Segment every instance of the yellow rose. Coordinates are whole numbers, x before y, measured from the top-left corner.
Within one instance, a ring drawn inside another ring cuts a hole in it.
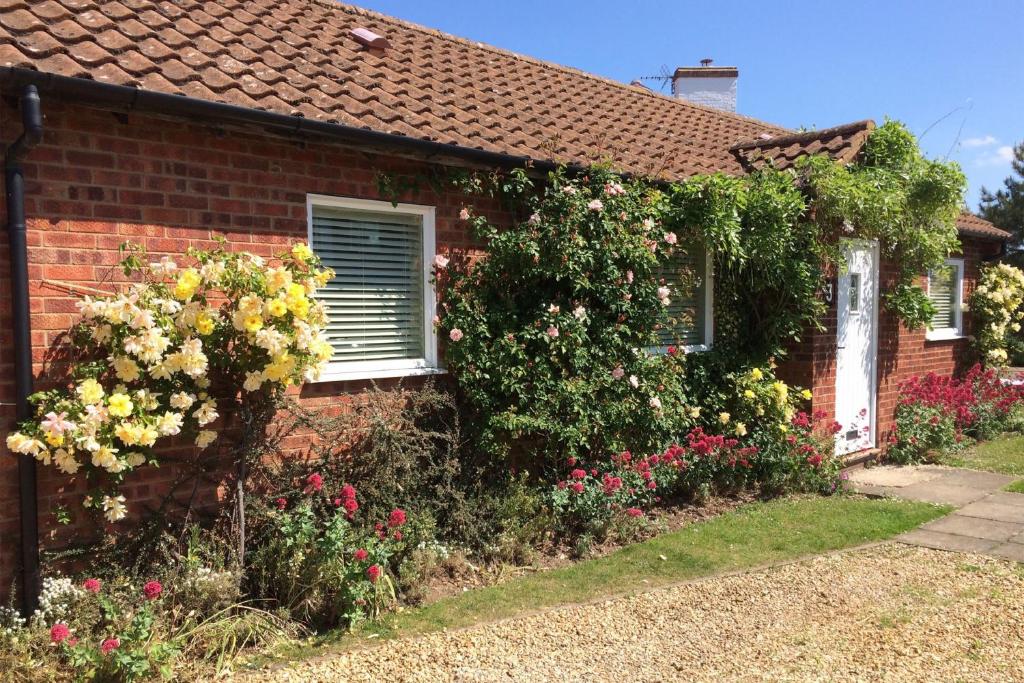
[[[115,433],[119,440],[126,445],[133,445],[138,443],[141,435],[141,430],[133,424],[125,422],[118,425],[115,429]]]
[[[195,328],[198,333],[203,336],[208,335],[213,332],[215,326],[212,317],[205,313],[201,313],[196,317]]]
[[[288,307],[295,316],[301,320],[305,320],[309,313],[310,307],[309,299],[304,298],[299,300],[289,303]]]
[[[801,396],[806,400],[811,400],[813,395],[812,393],[809,389],[805,389],[801,392]]]
[[[731,417],[730,413],[726,412],[721,412],[718,418],[720,423],[724,425],[729,423]]]
[[[116,356],[112,362],[116,374],[119,379],[125,382],[132,382],[138,379],[140,375],[140,370],[138,365],[130,358],[123,356]]]
[[[304,243],[296,243],[291,250],[291,254],[296,261],[305,262],[312,258],[313,254],[312,250]]]
[[[281,299],[276,298],[266,301],[266,310],[269,315],[273,317],[279,317],[284,315],[288,310],[287,304]]]
[[[111,395],[108,404],[109,413],[114,416],[119,417],[126,417],[130,415],[134,407],[133,403],[127,395],[122,393],[116,393]]]
[[[201,277],[197,271],[193,268],[189,268],[182,272],[177,279],[174,291],[175,298],[182,300],[190,299],[194,294],[196,290],[201,283]]]
[[[64,437],[62,434],[58,434],[49,432],[44,437],[47,443],[52,446],[61,446],[64,442]]]
[[[256,332],[263,327],[263,319],[258,315],[247,315],[244,320],[244,328],[249,332]]]
[[[738,422],[735,426],[735,432],[736,436],[741,437],[747,435],[747,429],[744,423]]]
[[[283,267],[268,269],[266,280],[267,288],[269,293],[273,294],[291,284],[292,280],[291,273]]]
[[[744,391],[744,397],[748,399],[753,399],[756,397],[755,393],[751,390],[747,389],[749,390]]]
[[[104,395],[104,391],[101,385],[95,379],[87,379],[80,383],[76,390],[83,403],[88,404],[94,404],[100,401]]]
[[[750,375],[753,380],[758,381],[763,378],[763,374],[761,370],[756,368],[751,371]]]
[[[689,411],[690,417],[695,419],[700,417],[701,411],[701,407],[692,407]]]

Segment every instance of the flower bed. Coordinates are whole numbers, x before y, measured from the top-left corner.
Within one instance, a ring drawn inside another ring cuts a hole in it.
[[[934,459],[944,452],[960,449],[972,439],[988,439],[1008,431],[1019,430],[1023,424],[1019,406],[1024,399],[1024,386],[1004,381],[997,370],[975,365],[961,378],[942,376],[934,373],[910,378],[901,384],[896,414],[896,425],[889,437],[888,458],[895,462],[906,463]]]

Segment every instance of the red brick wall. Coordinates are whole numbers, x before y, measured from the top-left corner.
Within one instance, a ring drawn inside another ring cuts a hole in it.
[[[970,341],[966,339],[935,341],[927,340],[925,330],[910,331],[882,306],[879,310],[878,351],[878,385],[877,422],[878,446],[884,446],[885,438],[893,426],[899,384],[912,376],[926,373],[955,374],[967,369],[975,360]],[[813,389],[813,410],[823,410],[833,420],[835,404],[837,310],[834,302],[829,307],[823,320],[824,332],[811,331],[805,337],[805,342],[792,350],[779,372],[787,381]],[[965,262],[964,285],[964,301],[973,293],[982,260],[998,252],[999,244],[993,241],[964,238],[962,254]],[[882,291],[895,280],[898,274],[894,263],[886,261],[881,264],[880,283]],[[965,335],[973,333],[970,312],[964,312]]]
[[[407,159],[368,153],[325,141],[306,141],[133,114],[123,115],[43,99],[46,130],[43,143],[25,159],[33,352],[38,388],[60,371],[60,334],[75,322],[77,295],[45,281],[60,281],[107,289],[121,278],[114,268],[122,241],[140,241],[152,255],[180,254],[188,247],[213,247],[212,236],[224,235],[234,247],[269,257],[291,241],[307,239],[306,193],[379,199],[375,177],[379,170],[413,174],[425,167]],[[39,506],[45,544],[56,546],[90,531],[80,526],[58,527],[53,512],[59,504],[78,511],[82,481],[67,484],[67,478],[49,467],[40,467]],[[16,459],[3,450],[0,467],[0,593],[8,587],[17,562],[18,526]],[[436,238],[439,251],[472,251],[473,245],[457,215],[467,199],[453,192],[436,194],[427,188],[402,200],[436,206]],[[10,312],[7,302],[0,304],[0,430],[5,436],[13,425],[13,381]],[[132,475],[125,488],[135,509],[156,502],[176,475],[173,467],[145,468]],[[304,399],[326,403],[369,384],[362,382],[308,384],[301,393]],[[7,144],[21,132],[17,110],[6,104],[0,110],[0,142]],[[9,255],[6,245],[0,248],[0,300],[9,301]],[[476,199],[473,203],[496,220],[507,220],[496,207]],[[86,515],[78,514],[79,525],[87,523]]]

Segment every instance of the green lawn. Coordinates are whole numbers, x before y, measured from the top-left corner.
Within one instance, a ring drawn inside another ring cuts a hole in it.
[[[844,496],[791,498],[751,504],[730,513],[622,549],[607,556],[550,571],[525,576],[503,584],[467,592],[391,616],[382,622],[361,628],[352,636],[329,636],[320,640],[320,647],[294,649],[279,654],[287,658],[307,656],[322,651],[322,646],[349,648],[372,634],[386,637],[413,635],[437,630],[463,627],[553,606],[648,590],[655,587],[718,573],[741,570],[889,538],[948,512],[948,507],[892,500],[870,500]]]
[[[1002,473],[1012,475],[1024,476],[1024,436],[1007,436],[978,444],[960,453],[950,455],[943,459],[944,464],[955,466]]]
[[[1016,493],[1020,493],[1024,494],[1024,480],[1019,480],[1012,483],[1005,487],[1005,491]]]

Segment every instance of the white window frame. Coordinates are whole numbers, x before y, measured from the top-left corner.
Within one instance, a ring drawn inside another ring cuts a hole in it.
[[[926,339],[930,341],[952,340],[964,338],[963,319],[963,292],[965,269],[965,262],[963,258],[949,258],[943,263],[946,266],[955,268],[955,280],[954,284],[955,292],[953,308],[954,327],[931,329],[926,330]],[[927,293],[930,298],[931,280],[931,270],[927,275]]]
[[[714,285],[713,260],[710,252],[705,246],[705,271],[704,280],[705,284],[704,319],[704,339],[702,344],[685,345],[680,348],[686,353],[703,352],[710,351],[712,347],[714,334],[713,315],[713,299]],[[668,346],[659,346],[650,349],[656,355],[663,355],[667,353]]]
[[[316,245],[313,239],[313,208],[320,207],[362,210],[420,216],[422,220],[423,310],[424,357],[413,359],[331,362],[327,365],[318,381],[325,382],[389,378],[440,374],[446,372],[439,364],[437,336],[433,321],[436,311],[436,295],[431,279],[431,269],[436,252],[435,207],[426,205],[408,204],[316,194],[307,194],[306,200],[308,245],[316,252]]]

